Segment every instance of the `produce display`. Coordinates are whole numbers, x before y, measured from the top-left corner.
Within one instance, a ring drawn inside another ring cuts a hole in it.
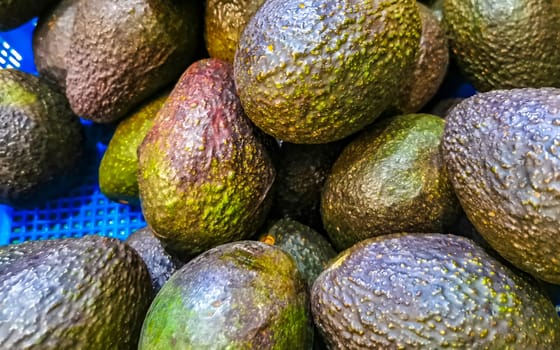
[[[13,211],[31,209],[68,194],[94,165],[96,187],[106,201],[141,212],[143,219],[130,236],[107,237],[92,226],[40,240],[32,233],[0,246],[0,349],[170,350],[197,349],[321,350],[326,349],[560,349],[560,231],[560,0],[179,0],[84,0],[0,1],[0,31],[16,30],[34,17],[37,24],[30,39],[37,75],[7,64],[0,71],[0,205]],[[459,80],[474,88],[466,95],[451,91]],[[91,126],[104,133],[92,147]],[[102,223],[103,210],[87,211],[92,218]],[[17,55],[5,41],[0,56]],[[40,231],[52,217],[33,225]],[[0,232],[7,227],[0,210]]]

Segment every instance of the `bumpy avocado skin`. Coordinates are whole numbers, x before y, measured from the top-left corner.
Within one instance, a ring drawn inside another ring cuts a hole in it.
[[[251,18],[262,4],[265,0],[207,0],[205,3],[204,37],[209,56],[233,63],[236,49],[242,32],[245,27]]]
[[[560,89],[552,88],[500,90],[476,95],[461,102],[448,113],[442,150],[443,156],[448,168],[452,184],[466,214],[477,230],[496,251],[519,268],[539,278],[552,283],[560,284],[560,262],[557,257],[560,240],[558,233],[558,207],[560,203],[560,161],[557,148],[560,141]]]
[[[326,238],[311,228],[287,217],[278,221],[263,234],[260,236],[259,240],[265,243],[276,246],[285,251],[293,257],[300,271],[310,287],[318,276],[328,264],[329,260],[336,256],[336,252]]]
[[[42,79],[33,75],[12,69],[2,69],[0,73],[0,203],[25,206],[37,204],[46,197],[61,189],[64,181],[76,168],[83,153],[83,137],[81,125],[78,118],[74,116],[65,97],[52,86]]]
[[[133,249],[116,239],[97,236],[80,238],[34,241],[0,247],[0,349],[68,349],[100,350],[113,349],[136,349],[143,320],[152,298],[151,281],[145,265]]]
[[[72,39],[67,59],[66,94],[73,110],[76,114],[99,123],[113,122],[123,117],[144,100],[178,78],[193,60],[198,44],[201,28],[202,4],[196,0],[177,1],[167,0],[150,1],[144,0],[93,0],[80,2],[76,10]]]
[[[335,163],[323,190],[321,204],[321,212],[324,226],[335,248],[339,250],[347,248],[361,240],[378,235],[397,232],[438,232],[454,222],[459,212],[459,205],[448,177],[440,152],[440,146],[445,124],[444,120],[436,116],[425,114],[408,114],[387,119],[365,131],[347,146]]]
[[[413,69],[420,36],[421,24],[415,0],[343,0],[331,1],[271,0],[264,3],[248,23],[241,37],[234,61],[235,81],[244,108],[249,118],[262,130],[279,139],[294,143],[325,143],[341,139],[361,129],[374,120],[394,101]]]
[[[196,255],[217,245],[251,236],[263,222],[270,208],[272,189],[276,172],[264,145],[255,134],[254,127],[246,117],[235,91],[231,64],[215,59],[206,59],[194,63],[183,75],[160,110],[152,127],[139,148],[139,188],[144,216],[166,248],[185,258]]]
[[[446,75],[449,62],[449,54],[448,43],[442,26],[437,18],[428,7],[420,3],[417,3],[422,24],[422,30],[415,68],[412,77],[404,83],[405,87],[401,93],[401,96],[396,106],[400,113],[415,113],[424,107],[434,96],[438,90]]]
[[[494,259],[472,241],[461,236],[436,234],[392,234],[366,240],[341,253],[317,279],[311,292],[312,310],[315,322],[330,346],[337,349],[544,349],[558,349],[560,345],[560,321],[554,307],[541,290]]]
[[[56,0],[2,0],[0,3],[0,31],[5,31],[13,29],[21,25],[39,15],[51,4],[56,2]]]
[[[152,126],[157,113],[167,99],[170,91],[166,90],[147,101],[140,106],[128,117],[119,123],[104,154],[99,167],[99,181],[100,191],[110,199],[123,203],[135,205],[139,205],[139,195],[137,175],[138,171],[138,161],[137,150],[146,135]]]
[[[163,247],[160,240],[154,234],[150,227],[145,227],[136,231],[127,238],[126,243],[136,251],[142,259],[146,265],[150,274],[153,288],[155,295],[175,271],[176,271],[185,264],[182,261],[168,253]]]
[[[555,43],[560,42],[560,0],[510,0],[506,2],[502,0],[445,0],[443,4],[443,20],[449,39],[450,47],[457,63],[478,91],[531,87],[560,87],[560,51]]]
[[[50,8],[44,15],[40,17],[33,34],[32,44],[35,64],[40,75],[52,81],[60,87],[61,91],[65,91],[66,77],[67,57],[73,35],[74,18],[78,4],[81,0],[62,0]]]
[[[280,249],[257,241],[241,241],[221,245],[199,255],[174,274],[157,295],[149,310],[142,329],[139,349],[252,349],[305,350],[311,347],[313,330],[306,284],[291,257]]]

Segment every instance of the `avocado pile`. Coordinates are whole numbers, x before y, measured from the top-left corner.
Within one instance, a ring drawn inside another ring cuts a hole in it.
[[[414,0],[56,0],[31,2],[0,1],[0,29],[14,28],[34,16],[40,16],[32,39],[38,76],[11,69],[0,70],[0,204],[33,207],[69,188],[88,155],[80,118],[114,130],[98,169],[99,189],[109,200],[140,207],[147,224],[124,241],[95,235],[15,243],[0,247],[0,349],[270,349],[285,350],[360,349],[560,349],[560,319],[554,304],[560,287],[560,24],[560,0],[443,0],[418,2]],[[448,95],[457,78],[477,89],[474,95]]]

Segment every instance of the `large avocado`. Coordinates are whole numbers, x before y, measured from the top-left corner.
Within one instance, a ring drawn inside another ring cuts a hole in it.
[[[141,105],[129,116],[120,122],[117,127],[104,154],[99,167],[99,181],[100,191],[109,198],[119,202],[128,204],[139,205],[139,194],[137,177],[138,169],[138,161],[137,150],[146,135],[152,126],[155,116],[166,100],[170,91],[166,90],[149,99]]]
[[[291,257],[278,248],[257,241],[241,241],[218,246],[196,257],[173,275],[157,295],[149,310],[142,329],[139,350],[198,349],[245,349],[306,350],[310,348],[313,337],[313,330],[306,284]]]
[[[560,320],[553,305],[543,292],[534,286],[534,282],[524,279],[493,258],[471,240],[460,236],[437,234],[392,234],[378,237],[361,242],[340,254],[317,279],[311,292],[312,310],[315,322],[332,349],[532,349],[551,350],[560,348]]]
[[[553,88],[527,89],[500,90],[479,94],[462,101],[448,113],[442,151],[452,184],[463,208],[469,219],[487,242],[500,254],[520,269],[551,283],[560,283],[560,270],[558,225],[560,201],[560,159],[558,155],[560,140],[560,89]]]
[[[410,75],[414,66],[420,36],[421,24],[415,0],[317,0],[269,0],[262,5],[246,26],[240,39],[234,60],[235,82],[244,108],[249,118],[265,132],[277,138],[294,143],[325,143],[341,139],[359,130],[376,119],[398,97],[404,82]]]
[[[347,248],[361,240],[381,234],[397,232],[437,232],[443,230],[454,222],[460,209],[440,154],[440,146],[445,124],[444,120],[436,116],[425,114],[411,114],[394,117],[384,120],[365,131],[345,148],[335,163],[324,187],[321,204],[321,210],[324,226],[335,248],[339,250]]]
[[[560,42],[560,0],[445,0],[443,4],[443,20],[449,39],[450,47],[455,58],[464,73],[479,91],[529,87],[560,87],[560,50],[555,43]]]
[[[81,350],[136,349],[143,319],[148,309],[152,296],[150,277],[142,260],[133,249],[116,239],[97,236],[39,241],[33,241],[0,247],[0,349],[40,349]]]
[[[81,125],[78,118],[73,114],[64,95],[40,77],[12,69],[2,69],[0,73],[0,202],[12,205],[35,205],[47,196],[62,189],[60,185],[65,186],[69,175],[77,168],[83,152],[83,137]]]
[[[56,0],[0,0],[0,31],[6,31],[17,27],[37,16],[43,13],[44,10],[48,8],[49,5],[56,2]]]
[[[196,0],[175,1],[169,0],[91,0],[79,2],[76,10],[71,44],[67,54],[66,94],[73,110],[76,114],[96,122],[113,122],[123,117],[140,103],[166,85],[175,81],[193,60],[200,36],[202,11],[200,1]]]
[[[270,207],[271,200],[270,196],[276,173],[272,162],[260,138],[256,136],[254,127],[246,117],[235,91],[231,64],[215,59],[206,59],[194,63],[185,72],[158,113],[152,127],[139,148],[139,188],[143,212],[147,222],[168,249],[185,258],[196,255],[217,245],[250,237],[263,222]]]

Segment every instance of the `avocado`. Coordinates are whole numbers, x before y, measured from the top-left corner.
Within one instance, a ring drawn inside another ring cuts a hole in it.
[[[338,250],[346,249],[361,240],[381,234],[397,232],[437,232],[444,229],[455,221],[459,211],[459,206],[440,154],[440,146],[445,124],[444,120],[436,116],[425,114],[408,114],[383,120],[364,131],[344,149],[334,165],[322,191],[321,212],[324,226],[333,245]]]
[[[78,4],[81,0],[61,0],[49,9],[44,15],[40,17],[36,27],[33,33],[32,42],[34,61],[38,71],[41,76],[52,81],[63,91],[65,91],[65,85],[67,64],[66,63],[68,53],[73,35],[74,18]]]
[[[560,204],[559,187],[560,160],[557,149],[560,137],[560,88],[525,88],[524,89],[498,90],[479,94],[464,100],[449,112],[442,144],[442,153],[453,187],[468,218],[486,241],[500,254],[518,268],[550,283],[560,284],[560,262],[557,248],[560,243],[558,232],[558,208]]]
[[[247,23],[264,1],[265,0],[208,0],[205,1],[204,36],[206,47],[210,57],[219,59],[233,63],[235,53],[241,34]]]
[[[169,94],[170,90],[166,90],[148,99],[131,114],[119,123],[114,133],[104,154],[99,167],[99,181],[100,191],[109,198],[115,201],[126,204],[139,205],[139,196],[137,175],[138,171],[138,164],[137,149],[152,126],[155,116],[166,100]]]
[[[452,54],[465,75],[478,91],[531,87],[535,88],[546,87],[560,87],[560,51],[554,43],[560,42],[560,0],[508,0],[506,4],[501,0],[445,0],[443,4],[443,20],[449,39]]]
[[[145,265],[135,251],[117,239],[92,235],[81,238],[73,238],[32,241],[0,247],[0,349],[69,349],[97,350],[116,349],[136,349],[143,319],[148,309],[152,296],[150,277]]]
[[[553,305],[543,292],[531,281],[521,277],[493,258],[471,240],[451,234],[412,233],[385,235],[362,241],[340,254],[317,279],[312,288],[311,303],[315,323],[332,349],[344,349],[560,349],[560,320]]]
[[[66,93],[72,109],[78,115],[98,123],[107,123],[117,121],[126,115],[140,103],[168,84],[175,82],[193,60],[198,43],[201,30],[201,3],[197,0],[174,1],[170,0],[122,0],[118,1],[106,0],[90,0],[79,2],[76,10],[72,38],[66,61]]]
[[[254,234],[265,219],[271,205],[271,194],[276,172],[272,161],[249,119],[245,115],[235,90],[232,65],[217,59],[203,59],[192,64],[185,72],[158,113],[153,125],[138,149],[139,165],[138,183],[143,213],[147,222],[166,249],[182,258],[187,259],[220,244],[247,238]]]
[[[64,95],[42,78],[13,69],[2,69],[0,73],[0,203],[16,206],[33,206],[50,196],[60,191],[70,183],[68,180],[78,166],[83,153],[83,137],[82,128],[78,118],[74,116]]]
[[[150,275],[154,292],[154,296],[159,291],[164,284],[178,269],[184,265],[182,261],[168,253],[162,246],[160,241],[149,227],[144,227],[131,234],[125,241],[128,245],[134,249],[143,260],[147,267]]]
[[[259,237],[259,241],[278,247],[286,252],[295,259],[298,268],[307,282],[309,287],[311,287],[317,276],[321,273],[328,263],[330,259],[334,258],[337,254],[327,239],[313,229],[287,217],[276,222],[264,233]]]
[[[431,106],[428,113],[431,114],[436,115],[440,117],[445,118],[451,109],[463,100],[464,98],[453,97],[451,98],[446,98],[438,100],[433,106]]]
[[[255,241],[239,241],[218,246],[203,253],[189,262],[176,272],[162,288],[151,305],[143,325],[138,349],[255,349],[302,350],[310,348],[313,335],[308,293],[305,282],[292,258],[279,248]]]
[[[7,31],[15,28],[21,25],[44,12],[51,4],[56,3],[57,0],[0,0],[0,31]]]
[[[283,142],[280,149],[277,164],[276,193],[272,210],[275,216],[288,217],[319,230],[322,230],[322,223],[320,213],[320,201],[322,189],[333,164],[345,145],[347,141],[339,141],[325,144],[306,145]]]
[[[234,71],[237,90],[247,116],[263,131],[283,141],[306,144],[328,143],[349,136],[372,122],[398,97],[404,82],[413,71],[422,27],[415,0],[338,0],[334,1],[318,0],[268,0],[258,9],[243,31],[234,60]]]
[[[424,107],[435,95],[443,81],[446,75],[449,61],[449,52],[447,40],[443,29],[439,21],[429,8],[420,3],[417,3],[422,24],[422,28],[419,47],[417,54],[415,69],[410,79],[405,82],[404,87],[396,107],[402,113],[415,113]]]

